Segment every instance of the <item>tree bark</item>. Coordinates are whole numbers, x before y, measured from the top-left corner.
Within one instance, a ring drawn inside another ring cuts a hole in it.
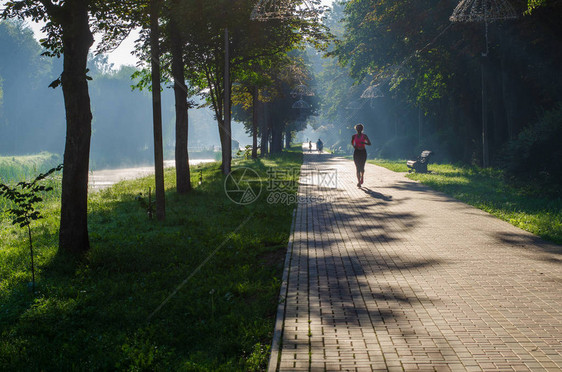
[[[62,38],[64,51],[63,72],[61,76],[61,82],[64,98],[67,125],[62,186],[61,211],[59,241],[59,247],[63,251],[75,254],[81,254],[89,250],[89,244],[87,216],[88,176],[92,117],[86,72],[88,52],[94,40],[89,26],[88,7],[88,1],[75,1],[65,6],[66,15],[62,24],[63,30]]]
[[[489,150],[488,145],[489,141],[488,124],[487,98],[486,77],[486,72],[488,60],[487,59],[488,57],[483,55],[481,58],[481,90],[482,102],[481,100],[482,108],[482,136],[483,158],[482,164],[483,168],[489,167]]]
[[[160,55],[159,44],[159,27],[158,23],[160,4],[160,0],[151,0],[150,5],[150,24],[151,64],[152,86],[153,116],[154,149],[155,163],[155,180],[156,218],[161,221],[165,219],[165,201],[164,178],[163,149],[162,136],[162,121],[161,102],[160,79],[160,63],[159,59]]]
[[[422,146],[421,145],[423,136],[423,126],[422,111],[420,106],[418,106],[418,145]]]
[[[291,141],[291,137],[292,135],[290,130],[288,128],[285,132],[285,148],[288,149],[290,148]]]
[[[271,125],[271,135],[272,139],[271,148],[271,153],[278,153],[282,152],[283,140],[283,135],[282,137],[283,131],[279,122],[275,123],[275,124]]]
[[[500,59],[502,100],[506,119],[508,140],[512,140],[516,138],[516,132],[514,122],[515,117],[514,113],[516,112],[513,98],[517,96],[514,93],[514,87],[511,83],[510,78],[510,74],[508,69],[509,63],[507,54],[507,50],[505,46],[505,40],[502,36],[500,39]],[[503,32],[499,34],[503,36]]]
[[[253,86],[253,94],[252,117],[252,158],[255,159],[257,158],[257,146],[258,140],[257,142],[258,130],[258,125],[259,95],[259,91],[257,86]]]
[[[228,29],[225,28],[224,42],[225,46],[225,50],[224,87],[224,98],[223,102],[224,106],[224,119],[222,127],[219,128],[219,131],[222,149],[222,162],[221,169],[225,175],[229,174],[231,170],[232,148],[231,119],[231,107],[230,100],[231,96],[230,91],[231,88],[230,83],[230,66],[229,43],[229,36]]]
[[[31,230],[31,228],[29,224],[27,225],[28,231],[29,242],[30,248],[31,261],[32,281],[32,293],[35,293],[35,276],[34,263],[33,244]]]
[[[178,193],[188,193],[191,189],[188,149],[188,126],[187,87],[185,83],[182,42],[179,30],[172,13],[170,23],[170,33],[172,61],[172,73],[174,81],[176,124],[175,160],[176,166],[176,187]]]
[[[268,146],[269,134],[269,122],[267,112],[267,103],[264,103],[260,106],[262,114],[261,131],[261,157],[265,157],[268,154],[269,150]]]

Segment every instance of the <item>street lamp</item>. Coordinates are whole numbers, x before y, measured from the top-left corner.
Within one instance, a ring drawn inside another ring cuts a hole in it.
[[[294,98],[300,97],[302,100],[302,96],[314,96],[314,93],[304,84],[298,84],[290,93],[293,98]]]
[[[489,153],[487,113],[487,108],[485,82],[485,72],[486,58],[489,52],[488,29],[488,23],[493,21],[515,19],[518,17],[514,9],[507,0],[462,0],[454,10],[449,19],[452,22],[484,22],[485,26],[485,52],[482,53],[481,66],[482,124],[483,165],[484,169],[489,166]]]
[[[314,96],[314,94],[307,86],[303,84],[298,84],[290,93],[291,97],[296,98],[294,99],[299,98],[299,100],[295,102],[292,106],[293,109],[306,109],[310,108],[310,106],[307,102],[302,99],[303,96]]]
[[[322,11],[321,9],[317,9],[312,5],[320,2],[316,0],[259,0],[253,9],[250,19],[252,20],[265,21],[274,19],[283,20],[299,17],[304,17],[306,18],[318,16]]]

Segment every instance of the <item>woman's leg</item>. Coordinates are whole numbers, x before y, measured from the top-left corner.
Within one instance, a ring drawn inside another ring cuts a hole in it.
[[[364,175],[365,169],[365,165],[367,157],[367,154],[365,150],[362,150],[360,154],[359,165],[358,170],[359,168],[359,183],[362,184],[363,184]]]
[[[361,186],[360,181],[361,174],[360,173],[360,156],[358,151],[356,150],[355,149],[353,156],[354,161],[356,168],[357,183],[357,187],[359,187]]]

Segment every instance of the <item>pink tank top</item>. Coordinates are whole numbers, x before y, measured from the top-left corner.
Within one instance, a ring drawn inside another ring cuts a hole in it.
[[[365,135],[363,134],[356,134],[354,138],[354,144],[355,148],[360,149],[365,149],[365,142],[364,144],[365,139]]]

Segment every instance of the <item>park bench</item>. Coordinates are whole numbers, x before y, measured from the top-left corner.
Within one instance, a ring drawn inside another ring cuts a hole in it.
[[[429,158],[433,153],[434,152],[428,150],[424,150],[417,158],[416,160],[408,160],[407,162],[407,166],[409,169],[410,167],[409,172],[416,171],[416,173],[427,173],[428,171],[427,166],[429,162]]]

